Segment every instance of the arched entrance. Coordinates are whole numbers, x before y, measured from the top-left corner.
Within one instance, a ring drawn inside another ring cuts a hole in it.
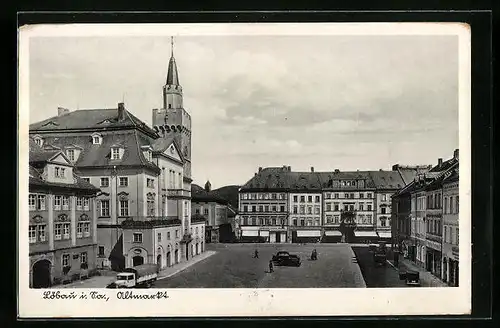
[[[159,272],[162,268],[162,255],[160,254],[158,255],[157,256],[157,268]]]
[[[167,264],[166,262],[167,267],[170,267],[171,265],[171,253],[172,252],[168,251],[166,256],[166,260]]]
[[[47,288],[51,286],[51,262],[47,260],[40,260],[33,265],[32,276],[32,288]]]
[[[200,245],[201,245],[200,249],[201,247],[201,252],[204,252],[204,244],[202,241]]]
[[[180,250],[176,249],[174,254],[175,256],[174,255],[175,259],[175,264],[178,264],[179,262],[179,251]]]
[[[140,265],[144,264],[144,258],[141,256],[134,256],[132,260],[133,260],[133,265],[134,267]]]
[[[199,249],[199,243],[196,243],[196,254],[199,255],[200,254]]]

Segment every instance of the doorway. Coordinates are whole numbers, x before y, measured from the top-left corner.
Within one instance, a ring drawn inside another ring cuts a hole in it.
[[[167,258],[166,256],[167,264],[166,262],[167,267],[170,267],[171,265],[171,252],[169,252],[171,251],[167,252]]]
[[[276,243],[280,243],[281,241],[281,234],[282,233],[278,232],[276,234]]]
[[[189,256],[190,250],[189,244],[186,244],[185,251],[186,257],[186,261],[189,260]]]
[[[162,257],[160,253],[157,257],[157,268],[159,272],[162,268]]]
[[[32,284],[33,288],[47,288],[51,286],[51,265],[50,261],[46,260],[42,260],[37,262],[33,265],[32,276],[33,282]]]
[[[140,265],[144,264],[144,258],[141,256],[134,256],[133,259],[133,265],[134,267]]]
[[[175,264],[178,264],[179,262],[180,257],[179,259],[179,253],[178,249],[176,249],[174,254],[175,256],[174,255],[175,259]]]

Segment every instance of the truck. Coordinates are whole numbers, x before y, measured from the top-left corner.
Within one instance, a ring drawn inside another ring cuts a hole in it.
[[[113,283],[108,286],[108,288],[150,288],[157,279],[158,275],[158,268],[156,264],[143,264],[130,268],[124,269],[121,273],[117,274],[117,279]]]

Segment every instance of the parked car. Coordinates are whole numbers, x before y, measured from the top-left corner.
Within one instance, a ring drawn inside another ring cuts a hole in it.
[[[408,271],[410,272],[406,272],[405,281],[407,286],[416,286],[416,287],[420,286],[419,272],[417,271]]]
[[[131,268],[127,268],[117,275],[116,281],[115,281],[106,288],[150,288],[157,279],[158,273],[158,269],[156,264],[144,264]]]
[[[298,255],[290,254],[289,252],[285,251],[280,251],[275,255],[273,255],[272,260],[275,265],[282,266],[293,266],[297,267],[301,266],[301,260],[299,256]]]

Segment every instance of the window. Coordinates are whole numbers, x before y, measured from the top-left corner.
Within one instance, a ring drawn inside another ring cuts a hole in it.
[[[80,178],[83,180],[89,183],[90,183],[90,178],[86,177],[82,177],[84,178]]]
[[[316,203],[320,202],[320,196],[315,196],[315,201]]]
[[[344,198],[347,198],[345,199],[349,198],[349,194],[347,193],[345,193],[344,196]]]
[[[46,226],[44,225],[38,225],[38,241],[43,242],[46,240]]]
[[[276,225],[276,221],[277,223],[276,219],[272,219],[272,225]]]
[[[63,196],[62,199],[62,206],[63,210],[68,210],[69,208],[69,197],[67,196]]]
[[[100,178],[100,186],[103,187],[108,187],[109,185],[109,178],[107,177],[104,177]]]
[[[371,199],[372,198],[372,194],[371,193],[367,193],[367,198]]]
[[[335,199],[338,199],[339,198],[339,194],[337,193],[335,193],[334,196]]]
[[[110,205],[109,200],[101,200],[100,203],[101,207],[100,212],[100,216],[103,217],[108,217],[110,216],[110,212],[109,211]]]
[[[119,177],[119,185],[120,187],[124,187],[128,186],[128,177]]]
[[[83,236],[83,227],[84,223],[83,222],[79,222],[77,225],[77,238],[82,238]]]
[[[331,193],[326,193],[325,198],[327,199],[331,199]]]
[[[243,212],[248,212],[248,207],[249,206],[245,205],[243,207]]]
[[[75,159],[75,153],[73,149],[68,149],[66,153],[68,158],[70,161],[74,161]]]
[[[82,198],[78,197],[76,199],[76,209],[78,210],[82,210],[82,206],[83,202],[82,203]]]
[[[36,202],[37,196],[33,194],[29,194],[29,210],[35,210],[36,208]]]
[[[167,240],[170,240],[171,239],[171,235],[170,231],[167,231]]]
[[[150,216],[155,216],[155,199],[153,195],[149,194],[147,196],[147,215]],[[127,214],[128,212],[128,199],[127,201]]]
[[[444,197],[444,213],[447,214],[448,212],[448,197]]]
[[[305,202],[305,196],[300,196],[300,202]]]
[[[104,257],[105,255],[105,247],[103,246],[99,246],[98,249],[98,256],[100,257]]]
[[[40,138],[36,138],[34,139],[35,143],[39,146],[42,146],[43,142],[44,141]]]
[[[331,203],[327,203],[326,206],[326,211],[331,211]]]
[[[307,209],[307,214],[312,214],[312,206],[308,206]]]
[[[293,214],[298,214],[298,206],[293,206]]]
[[[267,205],[265,205],[264,210],[265,212],[269,212],[269,206]]]
[[[453,196],[450,196],[450,202],[449,206],[450,205],[449,209],[449,213],[454,213],[454,208],[453,204],[454,206],[453,201]]]
[[[308,202],[312,202],[312,196],[308,196]]]
[[[285,206],[280,206],[280,212],[285,212]]]
[[[133,242],[136,243],[142,243],[142,233],[133,233]]]
[[[150,188],[154,188],[154,179],[147,178],[147,187]]]
[[[344,211],[348,211],[349,209],[349,205],[344,205]]]
[[[87,252],[83,252],[81,253],[80,254],[80,263],[82,264],[86,264],[87,262]]]
[[[195,214],[200,214],[200,209],[198,208],[195,209]]]
[[[100,136],[96,135],[97,136],[93,136],[92,141],[93,139],[93,144],[101,144],[101,140]]]
[[[36,234],[36,226],[34,225],[30,225],[29,228],[29,242],[31,243],[35,243],[37,241]]]
[[[340,204],[336,203],[334,205],[334,211],[339,211],[339,205]]]
[[[372,216],[373,215],[369,214],[367,215],[366,215],[368,223],[368,224],[372,224]]]
[[[84,229],[83,234],[84,232],[84,237],[89,237],[90,235],[90,222],[84,222]]]
[[[362,203],[359,204],[359,209],[360,211],[364,211],[364,204]]]
[[[384,201],[388,200],[387,199],[386,194],[382,194],[381,196],[381,200]]]
[[[372,205],[371,204],[367,204],[367,210],[370,211],[372,210]]]
[[[293,219],[293,225],[296,226],[297,226],[297,219]]]
[[[456,203],[455,208],[456,213],[459,213],[459,196],[457,195],[455,199],[456,199]]]
[[[90,210],[89,209],[89,198],[84,197],[83,200],[83,209],[86,211]]]
[[[209,210],[210,209],[206,208],[204,210],[204,215],[209,215]]]
[[[119,148],[112,148],[111,151],[111,159],[115,160],[120,159],[120,155]]]
[[[386,208],[384,207],[381,208],[381,213],[384,214],[386,214]]]
[[[340,216],[338,215],[334,215],[334,223],[336,224],[340,223]]]
[[[157,233],[157,241],[160,242],[162,241],[162,234],[161,233]]]
[[[252,212],[256,212],[256,206],[252,206]]]
[[[320,214],[320,207],[319,206],[315,206],[315,214]]]
[[[60,173],[59,177],[62,178],[66,177],[65,176],[65,168],[60,168]]]
[[[178,238],[179,236],[179,230],[177,229],[175,233],[175,237]]]
[[[261,204],[259,207],[259,212],[263,212],[263,207]]]
[[[380,223],[382,227],[385,227],[386,225],[386,218],[384,217],[382,218],[380,218]]]
[[[354,199],[354,193],[350,193],[350,198],[353,199]]]
[[[55,167],[55,177],[59,177],[60,172],[59,169],[60,171],[59,167]]]
[[[120,216],[125,217],[125,216],[129,216],[129,211],[128,200],[121,200],[119,201],[120,209]]]
[[[70,223],[64,223],[63,226],[63,239],[70,239]]]
[[[349,209],[350,211],[354,211],[354,205],[349,205]]]
[[[459,243],[459,228],[456,228],[456,239],[455,244],[458,245]]]
[[[298,202],[298,196],[294,195],[296,196],[293,196],[293,200],[294,202]]]
[[[303,226],[305,226],[305,220],[303,219],[300,220],[300,225]]]
[[[272,206],[272,212],[276,212],[277,210],[277,206]]]
[[[54,199],[54,210],[59,210],[61,209],[62,197],[63,196],[55,196]]]
[[[364,193],[360,193],[359,196],[360,199],[363,199],[364,197]]]
[[[62,266],[65,267],[69,266],[70,260],[70,255],[68,254],[63,254],[62,259]]]
[[[306,206],[302,205],[301,204],[299,213],[301,214],[305,214],[305,207]]]
[[[58,223],[57,222],[54,226],[54,239],[57,240],[61,240],[62,232],[62,224]]]

